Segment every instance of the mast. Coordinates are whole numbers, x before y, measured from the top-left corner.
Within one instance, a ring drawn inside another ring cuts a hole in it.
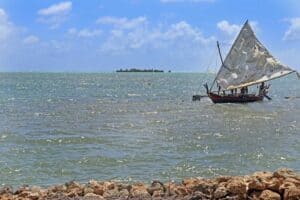
[[[218,41],[217,40],[217,45],[218,51],[222,65],[221,66],[221,69],[223,65],[224,67],[224,63],[220,49],[220,46]],[[215,83],[218,76],[218,74],[217,74],[211,86],[209,91],[211,91]]]

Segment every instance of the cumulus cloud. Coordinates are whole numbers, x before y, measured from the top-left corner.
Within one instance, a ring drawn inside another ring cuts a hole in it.
[[[284,34],[283,40],[299,40],[300,38],[300,18],[290,18],[292,19],[288,19],[284,20],[287,21],[291,24],[290,25],[288,29]]]
[[[68,33],[71,35],[76,35],[74,36],[89,38],[98,36],[102,34],[102,31],[99,29],[95,29],[91,30],[86,28],[80,30],[74,29],[76,28],[72,28],[68,30]]]
[[[30,45],[28,44],[34,44],[39,42],[40,40],[37,36],[33,35],[29,35],[31,36],[28,36],[23,39],[23,43],[26,44]]]
[[[104,16],[106,17],[102,17],[97,20],[96,23],[101,24],[111,25],[118,28],[125,29],[130,29],[138,27],[142,25],[148,24],[146,23],[148,22],[146,18],[147,17],[139,17],[131,19],[129,19],[125,17],[121,18],[110,16]]]
[[[243,24],[230,24],[227,20],[223,20],[217,23],[217,28],[223,32],[227,35],[233,37],[231,36],[236,36],[242,28]],[[250,21],[249,23],[251,27],[252,27],[255,32],[258,32],[259,30],[258,26],[258,22],[254,21]]]
[[[44,23],[50,25],[50,28],[53,29],[57,28],[68,19],[68,15],[72,9],[72,2],[68,1],[64,1],[66,2],[62,2],[55,4],[54,4],[46,8],[40,9],[37,13],[39,16],[38,21],[42,23]]]
[[[231,36],[234,35],[236,35],[239,31],[241,29],[241,25],[234,24],[230,24],[228,21],[224,20],[223,20],[217,23],[218,30],[219,29],[223,32]]]
[[[105,23],[114,25],[113,29],[110,32],[109,36],[102,46],[102,50],[107,51],[129,51],[133,49],[148,48],[167,48],[175,45],[179,46],[197,46],[199,47],[207,44],[216,39],[213,37],[205,37],[200,30],[196,27],[191,26],[188,22],[182,21],[172,24],[168,26],[150,26],[147,18],[143,17],[139,17],[131,19],[123,18],[113,18],[101,18],[101,23]]]
[[[7,15],[5,11],[6,10],[4,10],[0,8],[0,40],[4,40],[8,38],[14,31],[15,28],[12,22],[10,21],[9,20]]]

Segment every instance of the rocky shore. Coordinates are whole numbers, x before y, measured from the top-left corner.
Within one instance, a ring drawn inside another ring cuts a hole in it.
[[[280,169],[274,172],[257,172],[251,175],[239,176],[222,176],[209,179],[197,178],[184,179],[181,183],[167,182],[169,183],[163,183],[159,181],[153,181],[151,185],[147,185],[142,183],[126,184],[108,181],[102,182],[92,180],[85,184],[81,184],[73,181],[62,185],[56,185],[45,188],[24,186],[14,190],[9,187],[5,187],[0,190],[0,200],[10,200],[14,199],[23,200],[42,200],[59,199],[68,200],[74,199],[83,200],[128,199],[132,200],[145,199],[154,199],[152,200],[166,199],[171,200],[176,199],[197,200],[208,199],[229,200],[248,199],[253,200],[257,199],[262,200],[295,200],[300,199],[300,175],[289,169]]]

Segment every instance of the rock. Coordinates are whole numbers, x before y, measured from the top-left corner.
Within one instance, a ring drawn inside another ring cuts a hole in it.
[[[177,186],[174,190],[175,194],[179,196],[185,196],[191,193],[188,188],[187,188],[183,186]]]
[[[259,190],[261,191],[266,189],[267,188],[267,184],[261,180],[262,179],[256,177],[252,177],[252,179],[251,177],[248,183],[248,189],[251,190]]]
[[[164,192],[160,190],[157,190],[153,192],[152,197],[152,198],[156,198],[163,197],[165,193]]]
[[[156,191],[161,191],[161,193],[163,193],[167,190],[166,189],[163,183],[162,183],[158,181],[153,181],[153,182],[150,187],[147,188],[147,190],[150,195],[154,195],[152,194]]]
[[[117,188],[113,188],[115,189],[107,190],[104,192],[103,197],[108,199],[112,199],[116,198],[120,196],[119,192]]]
[[[53,192],[54,193],[60,192],[63,193],[67,191],[67,187],[64,185],[57,185],[50,187],[48,190]]]
[[[213,180],[203,179],[193,178],[191,179],[186,179],[183,181],[183,185],[190,191],[198,191],[202,192],[206,194],[211,194],[215,189],[217,186],[217,182],[211,181]]]
[[[275,178],[270,178],[272,179],[268,180],[265,182],[267,190],[268,189],[274,191],[278,193],[280,193],[280,190],[279,189],[283,182],[281,179]]]
[[[231,179],[228,183],[226,187],[229,193],[236,195],[238,195],[240,199],[245,199],[246,197],[247,186],[246,185],[244,179],[240,177],[236,177],[236,178]]]
[[[280,200],[281,198],[279,194],[270,190],[266,190],[262,191],[259,197],[260,200]]]
[[[128,198],[129,194],[129,191],[126,189],[121,189],[119,192],[119,196],[122,198]]]
[[[90,180],[92,181],[89,181],[88,186],[90,188],[94,191],[92,192],[98,195],[102,195],[101,196],[104,194],[105,190],[105,186],[102,184],[94,180]]]
[[[290,188],[295,188],[296,187],[295,184],[294,184],[290,182],[286,182],[282,184],[279,188],[279,193],[282,194],[284,193],[284,191]]]
[[[116,188],[116,184],[112,182],[107,181],[103,183],[103,185],[105,188],[105,190],[112,190]]]
[[[147,188],[144,184],[139,183],[137,184],[132,185],[132,187],[130,191],[130,196],[135,198],[146,199],[148,198],[149,200],[151,197],[152,196],[148,193]]]
[[[255,200],[259,200],[259,196],[261,195],[262,191],[254,191],[250,193],[247,199]]]
[[[300,180],[300,178],[293,170],[285,168],[281,168],[283,169],[280,169],[273,173],[273,177],[280,178],[294,178]]]
[[[86,187],[85,187],[83,191],[84,191],[84,196],[87,194],[94,193],[94,189],[89,186],[88,186]]]
[[[7,194],[13,194],[13,188],[10,186],[6,186],[0,189],[0,195]]]
[[[229,193],[227,189],[223,186],[219,187],[218,187],[213,194],[213,197],[217,199],[224,197]]]
[[[84,195],[83,199],[86,200],[104,200],[104,197],[103,197],[99,195],[97,195],[93,193],[88,193]]]
[[[31,192],[28,196],[29,199],[34,200],[38,200],[40,196],[38,192]]]
[[[220,176],[214,179],[217,183],[227,182],[231,179],[233,178],[229,176]]]
[[[291,187],[287,188],[284,192],[284,200],[299,200],[300,198],[300,188],[298,187],[299,188],[295,187]]]

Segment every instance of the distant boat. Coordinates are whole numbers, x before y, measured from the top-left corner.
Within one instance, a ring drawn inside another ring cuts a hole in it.
[[[214,103],[241,103],[261,101],[265,98],[272,100],[267,94],[270,85],[265,85],[265,82],[274,79],[282,77],[296,71],[287,66],[282,64],[273,57],[268,51],[259,41],[256,37],[247,19],[227,55],[224,62],[221,53],[219,43],[217,42],[218,50],[222,64],[210,88],[209,88],[207,83],[204,85],[206,89],[207,95]],[[261,83],[258,94],[248,94],[248,86],[256,85]],[[217,91],[212,91],[212,90],[216,82],[217,84]],[[200,100],[199,95],[194,95],[196,100]],[[239,94],[237,91],[238,89],[242,91]]]

